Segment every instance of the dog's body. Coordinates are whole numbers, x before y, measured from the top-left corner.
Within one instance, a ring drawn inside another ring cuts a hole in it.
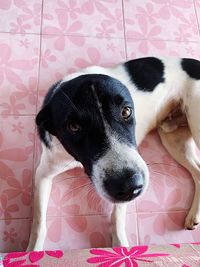
[[[46,213],[53,177],[75,166],[83,166],[86,172],[93,182],[99,194],[115,203],[112,215],[112,239],[113,245],[128,246],[125,228],[126,202],[135,198],[143,192],[148,182],[148,170],[145,163],[137,152],[137,147],[150,130],[157,128],[163,144],[175,160],[190,171],[195,183],[195,193],[193,203],[185,221],[185,227],[192,230],[200,221],[200,163],[195,153],[195,142],[198,148],[200,147],[200,62],[192,59],[173,59],[143,58],[124,63],[113,68],[89,67],[66,77],[51,88],[44,102],[42,109],[36,119],[40,136],[43,142],[43,148],[40,163],[36,171],[35,180],[34,209],[33,223],[28,250],[42,250],[46,232]]]

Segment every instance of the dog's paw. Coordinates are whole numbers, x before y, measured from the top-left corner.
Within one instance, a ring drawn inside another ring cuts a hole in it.
[[[191,210],[191,213],[190,211],[186,217],[185,222],[185,229],[189,230],[193,230],[197,228],[197,226],[200,222],[200,214],[194,213]]]
[[[120,239],[116,236],[113,236],[112,239],[112,247],[129,247],[129,243],[126,237],[124,237]]]

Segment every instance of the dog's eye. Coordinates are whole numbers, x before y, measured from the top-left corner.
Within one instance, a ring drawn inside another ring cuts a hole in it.
[[[128,120],[129,118],[132,114],[132,110],[129,106],[125,106],[122,111],[122,116],[124,120]]]
[[[75,122],[71,122],[68,124],[68,128],[71,132],[76,133],[79,131],[80,131],[81,128],[80,125]]]

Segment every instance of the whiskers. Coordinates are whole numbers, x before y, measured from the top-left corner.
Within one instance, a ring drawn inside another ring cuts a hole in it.
[[[77,107],[65,92],[61,89],[60,91],[63,95],[65,98],[66,100],[67,98],[67,102],[69,102],[72,108],[78,113],[79,113],[79,111]]]

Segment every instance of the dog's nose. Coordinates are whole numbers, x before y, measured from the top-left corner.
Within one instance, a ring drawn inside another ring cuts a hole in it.
[[[117,173],[117,174],[111,176],[109,175],[104,182],[104,186],[106,191],[111,198],[115,201],[129,201],[135,198],[140,195],[143,190],[144,186],[144,176],[142,173],[138,172],[133,173],[132,171],[131,175],[129,170],[129,174],[124,175],[124,172],[121,172],[121,174]]]

